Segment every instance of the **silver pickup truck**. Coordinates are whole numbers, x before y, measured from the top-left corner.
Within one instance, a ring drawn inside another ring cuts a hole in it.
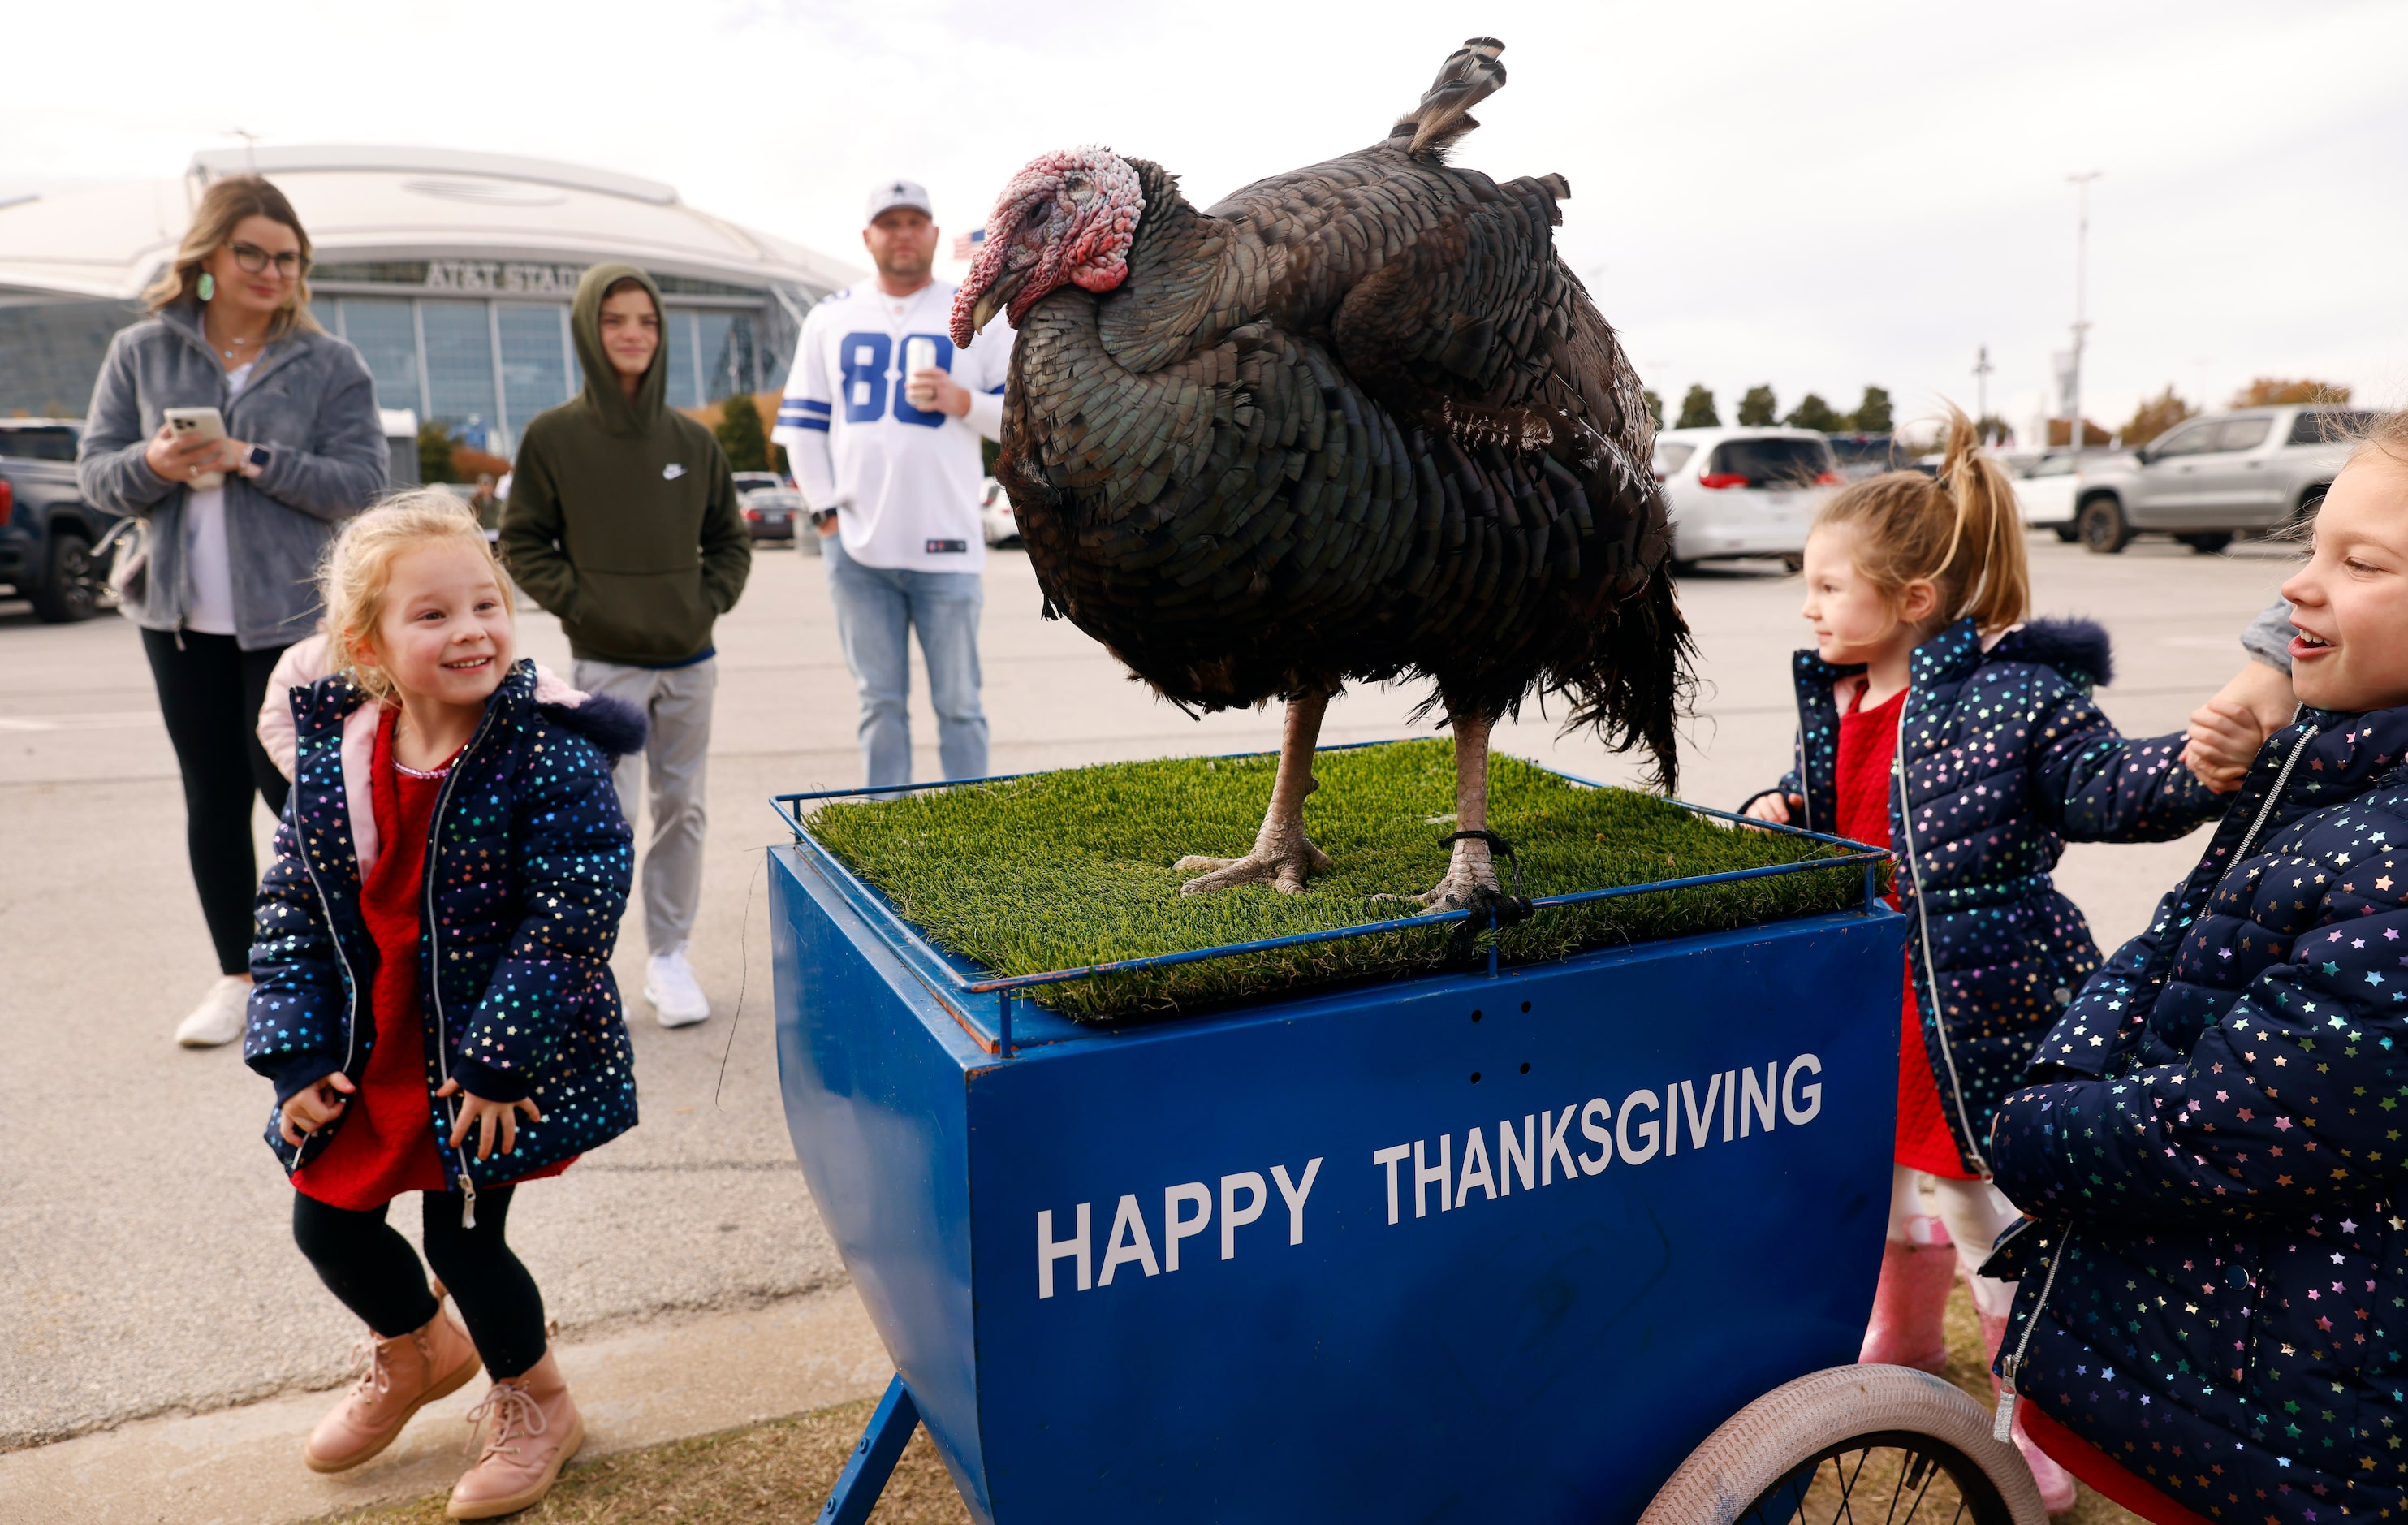
[[[2167,533],[2203,554],[2220,553],[2237,535],[2277,531],[2312,513],[2353,448],[2351,438],[2374,416],[2363,411],[2324,406],[2278,406],[2207,415],[2184,422],[2138,451],[2084,469],[2076,498],[2074,531],[2086,549],[2096,554],[2117,554],[2138,534]]]

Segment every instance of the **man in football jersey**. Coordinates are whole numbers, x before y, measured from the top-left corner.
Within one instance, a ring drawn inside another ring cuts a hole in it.
[[[977,642],[985,549],[979,510],[982,471],[980,438],[998,439],[1012,333],[993,324],[968,350],[956,352],[948,335],[955,285],[931,276],[938,234],[927,192],[915,182],[896,180],[871,193],[863,237],[877,272],[875,281],[838,292],[817,305],[806,319],[772,438],[783,446],[820,531],[844,655],[860,694],[859,737],[868,785],[913,782],[908,715],[910,633],[917,630],[938,723],[939,778],[976,778],[987,772],[988,727],[981,704]]]

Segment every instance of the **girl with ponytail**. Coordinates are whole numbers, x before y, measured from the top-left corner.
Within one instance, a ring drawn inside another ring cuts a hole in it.
[[[1889,845],[1899,862],[1894,901],[1911,917],[1903,984],[1896,1158],[1881,1282],[1860,1360],[1939,1370],[1946,1363],[1941,1319],[1953,1277],[1963,1273],[1995,1359],[2014,1288],[1978,1274],[1996,1237],[2017,1216],[1991,1186],[1983,1146],[1998,1104],[2017,1085],[2036,1044],[2100,959],[2082,914],[2049,878],[2066,841],[2157,841],[2177,838],[2220,812],[2223,802],[2179,762],[2185,737],[2124,739],[2090,697],[2113,676],[2106,632],[2086,620],[2032,620],[2024,533],[2011,485],[1999,467],[1979,453],[1973,424],[1951,408],[1944,460],[1937,478],[1902,470],[1850,484],[1822,508],[1806,545],[1804,614],[1816,643],[1794,658],[1800,723],[1793,771],[1742,808],[1751,816]],[[2074,1485],[2016,1426],[2051,1514],[2071,1507]],[[1935,1184],[1939,1215],[1923,1212],[1923,1178]]]

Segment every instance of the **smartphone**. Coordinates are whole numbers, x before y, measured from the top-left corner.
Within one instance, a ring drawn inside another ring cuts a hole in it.
[[[215,406],[169,408],[163,410],[163,418],[180,444],[194,439],[221,440],[228,438],[222,413]],[[195,490],[212,490],[223,486],[223,473],[206,470],[189,479],[189,485]]]

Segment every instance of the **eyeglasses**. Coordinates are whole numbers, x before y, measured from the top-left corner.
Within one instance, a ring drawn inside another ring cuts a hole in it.
[[[244,242],[232,242],[229,247],[241,269],[250,273],[261,273],[273,264],[279,278],[288,281],[296,280],[308,271],[309,262],[296,252],[288,251],[271,255],[267,251]]]

